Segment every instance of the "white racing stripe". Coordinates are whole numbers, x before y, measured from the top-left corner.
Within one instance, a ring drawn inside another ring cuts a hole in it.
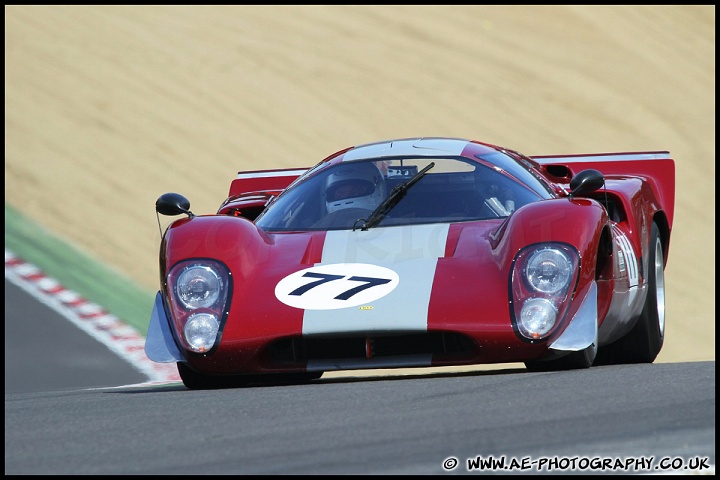
[[[413,139],[405,139],[386,142],[381,142],[359,146],[350,150],[344,154],[343,161],[350,161],[361,158],[402,155],[425,155],[429,156],[438,155],[460,155],[469,142],[465,140],[459,139],[427,138],[415,138]]]
[[[354,265],[365,264],[387,268],[395,272],[398,277],[397,285],[390,291],[368,303],[344,308],[304,310],[303,334],[315,334],[337,332],[362,332],[395,330],[410,331],[426,331],[428,307],[438,258],[444,256],[449,224],[432,224],[397,227],[375,228],[368,231],[328,231],[324,244],[321,263],[315,266],[342,264]],[[346,275],[351,276],[354,272],[347,270]],[[379,287],[370,286],[367,290]]]

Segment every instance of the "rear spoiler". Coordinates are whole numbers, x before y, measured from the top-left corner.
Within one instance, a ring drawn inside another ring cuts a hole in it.
[[[271,170],[239,171],[236,179],[231,182],[229,197],[248,193],[268,191],[279,191],[284,189],[294,180],[307,170],[307,167],[302,169],[277,169]]]
[[[541,169],[550,177],[555,177],[560,184],[565,181],[569,182],[574,175],[585,169],[595,169],[601,172],[606,178],[631,176],[643,178],[650,186],[655,196],[668,219],[669,224],[672,225],[675,200],[675,164],[668,151],[649,151],[645,152],[629,152],[585,154],[546,156],[531,156],[530,158],[539,164]]]
[[[666,160],[671,159],[669,151],[652,151],[648,152],[631,152],[609,153],[578,154],[568,155],[542,156],[531,156],[529,157],[542,165],[556,163],[565,164],[574,163],[597,162],[637,161],[644,160]]]

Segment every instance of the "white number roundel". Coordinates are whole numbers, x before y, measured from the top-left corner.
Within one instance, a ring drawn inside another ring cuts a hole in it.
[[[291,274],[284,278],[276,285],[275,294],[280,301],[292,307],[309,310],[325,310],[345,308],[368,304],[388,294],[399,285],[399,275],[391,269],[375,265],[358,263],[342,263],[340,264],[318,265]]]

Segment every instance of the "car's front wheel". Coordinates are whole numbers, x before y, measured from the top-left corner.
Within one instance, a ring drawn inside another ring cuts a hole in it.
[[[179,374],[183,383],[188,389],[197,390],[232,388],[238,388],[247,386],[251,384],[265,385],[276,384],[300,384],[309,382],[318,379],[323,375],[323,371],[311,372],[275,373],[263,374],[233,375],[213,375],[203,374],[196,371],[183,362],[178,362],[177,366]]]
[[[543,372],[590,368],[594,363],[598,349],[597,348],[597,339],[589,346],[582,350],[570,353],[564,356],[552,360],[525,362],[525,365],[528,370],[534,372]]]
[[[196,390],[230,388],[236,388],[244,386],[248,383],[245,378],[240,376],[212,375],[203,374],[196,371],[183,362],[177,362],[178,372],[184,385],[189,389]]]

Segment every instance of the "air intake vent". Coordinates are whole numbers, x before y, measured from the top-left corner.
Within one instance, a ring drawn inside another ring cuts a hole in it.
[[[314,360],[342,360],[386,358],[423,354],[437,356],[459,362],[476,357],[479,349],[469,338],[454,332],[428,332],[417,334],[395,334],[366,336],[314,337],[292,337],[279,340],[270,345],[265,353],[271,364],[288,364],[303,363]]]

